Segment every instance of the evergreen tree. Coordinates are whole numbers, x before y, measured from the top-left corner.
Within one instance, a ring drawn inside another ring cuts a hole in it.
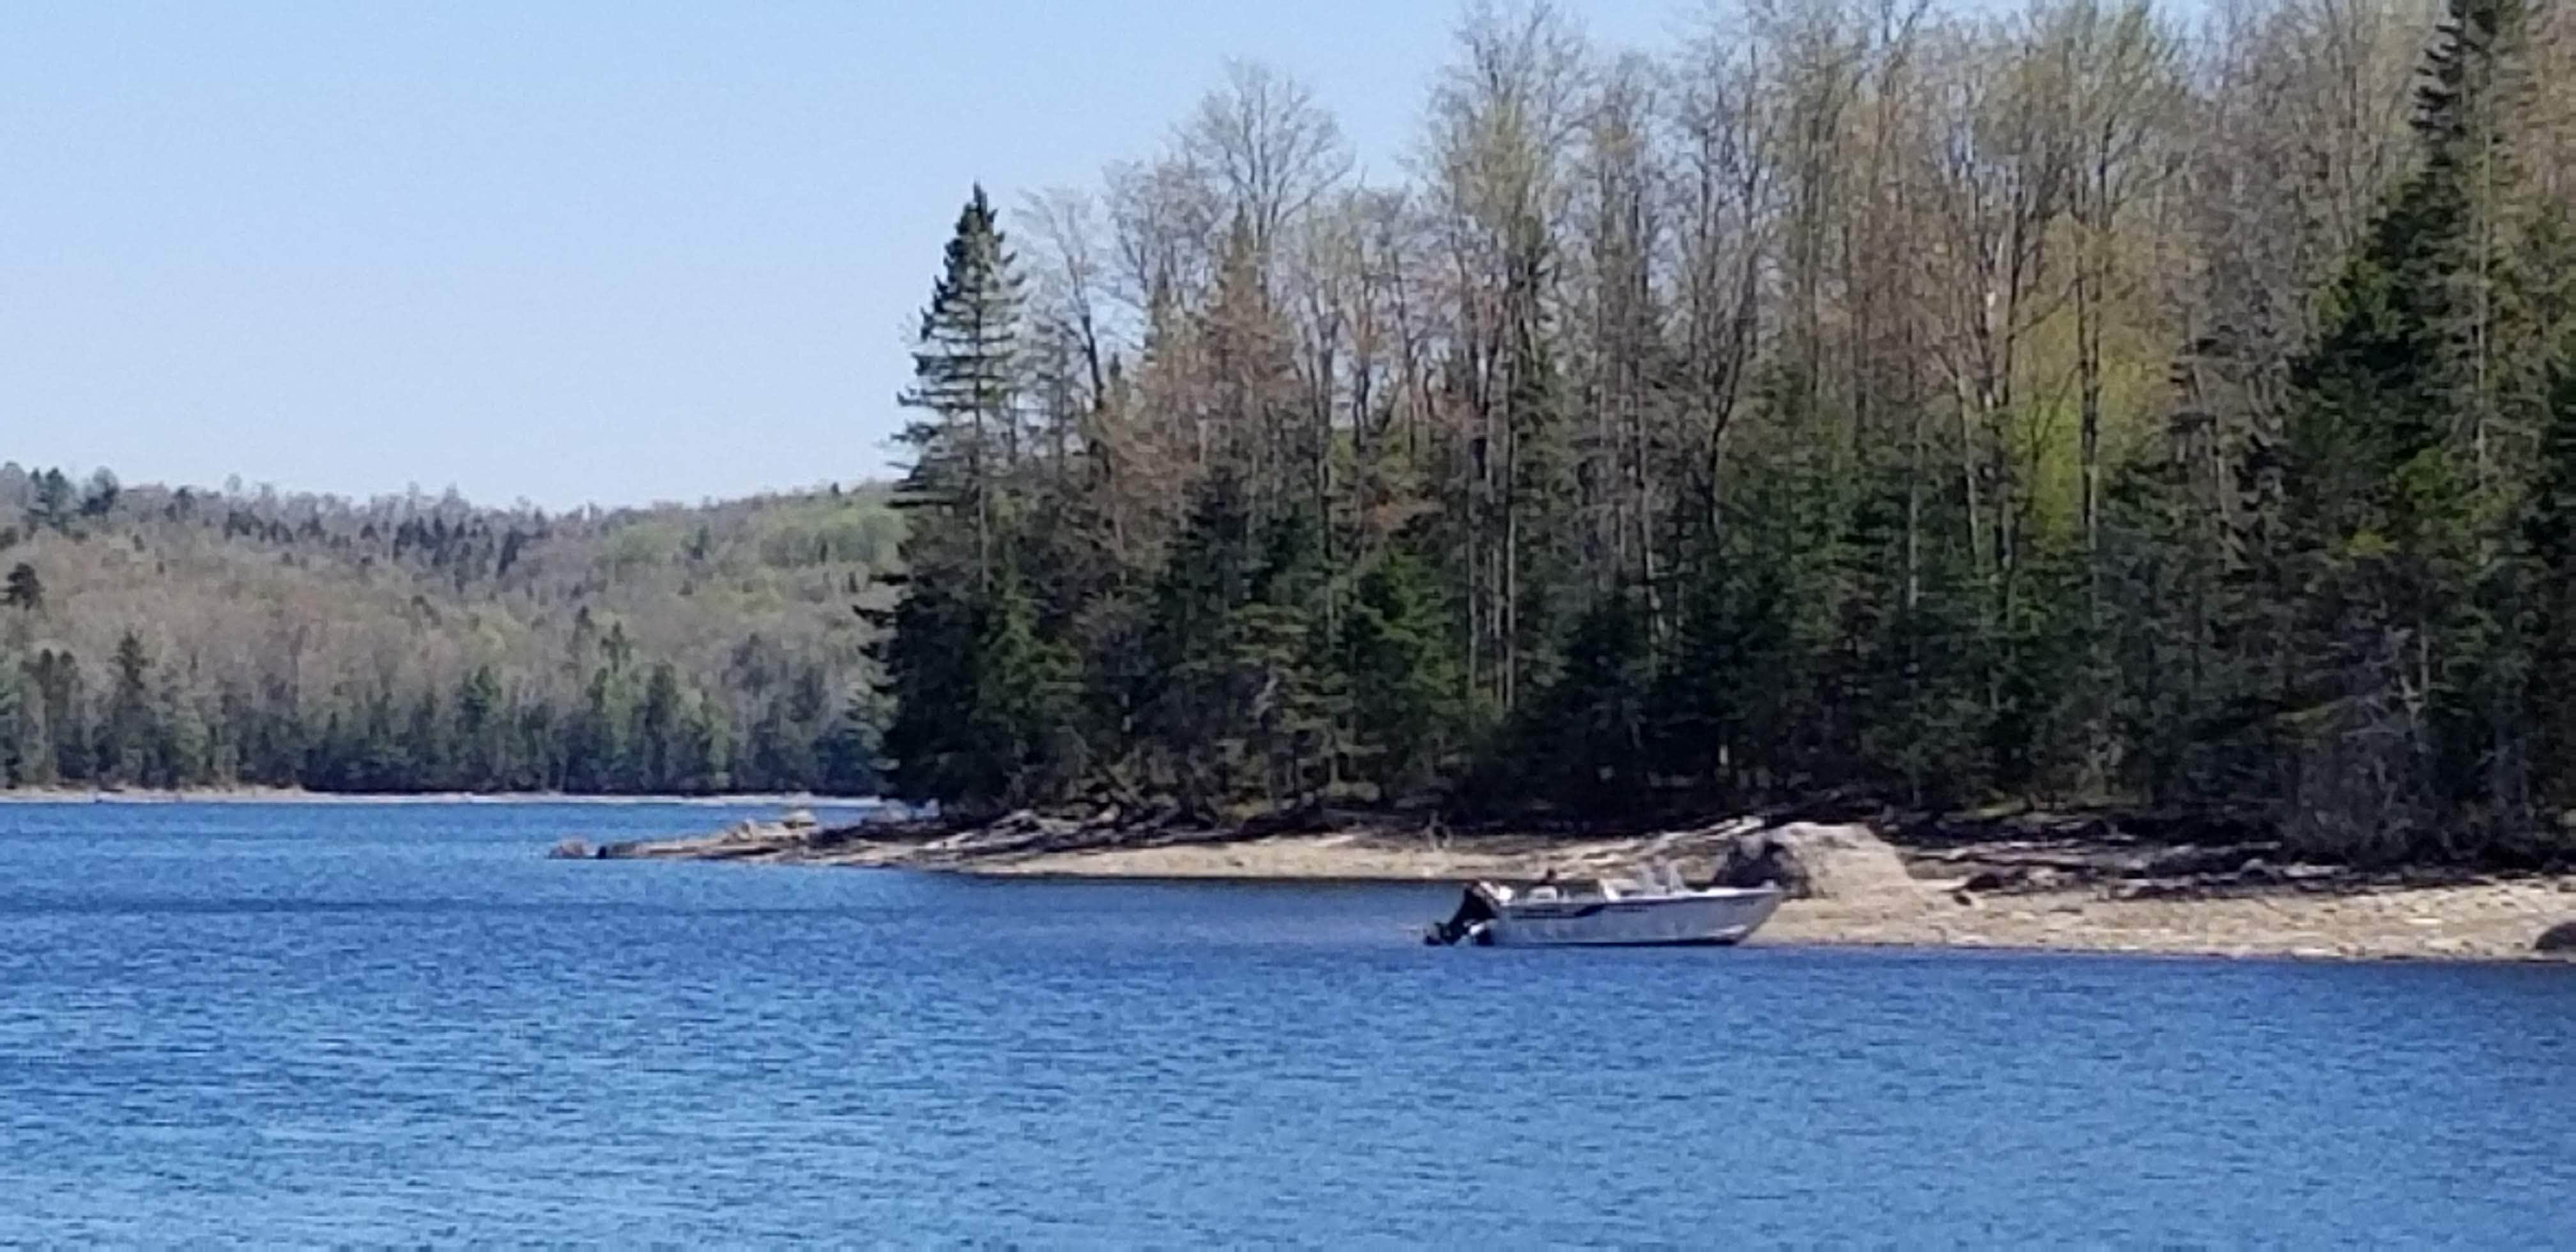
[[[1420,561],[1398,548],[1381,557],[1359,580],[1343,623],[1342,664],[1351,695],[1353,736],[1359,774],[1375,784],[1383,797],[1396,798],[1434,783],[1449,752],[1463,746],[1462,678],[1432,580]]]
[[[113,512],[123,489],[115,474],[102,467],[92,477],[89,486],[80,503],[79,510],[83,517],[94,519],[105,518]]]
[[[672,768],[675,774],[674,788],[689,795],[721,792],[730,788],[729,749],[724,722],[708,701],[701,699],[690,704],[679,731]]]
[[[388,764],[378,785],[389,791],[445,790],[453,788],[455,752],[441,700],[435,690],[423,689],[412,702],[402,737],[406,752],[401,764]]]
[[[2564,827],[2564,815],[2576,808],[2576,343],[2562,343],[2555,358],[2529,502],[2523,523],[2523,540],[2531,565],[2529,611],[2524,623],[2532,681],[2527,704],[2531,728],[2532,786],[2542,825]]]
[[[28,563],[20,562],[12,568],[6,578],[5,587],[0,587],[0,605],[26,613],[39,613],[45,608],[45,590],[36,570]]]
[[[1469,25],[1465,64],[1437,92],[1422,194],[1267,198],[1233,170],[1157,169],[1113,189],[1113,246],[1050,216],[1028,306],[983,198],[962,213],[916,351],[903,594],[884,641],[891,788],[973,809],[1101,796],[1215,816],[1310,802],[1354,781],[1384,798],[1630,811],[1667,803],[1734,808],[1850,791],[1908,807],[2075,800],[2268,808],[2302,855],[2361,858],[2545,856],[2576,791],[2576,592],[2576,264],[2519,150],[2558,123],[2533,107],[2526,0],[2453,0],[2423,72],[2417,163],[2365,121],[2409,88],[2366,71],[2332,82],[2282,54],[2307,20],[2266,22],[2202,74],[2142,7],[2048,7],[2007,35],[1962,16],[1869,33],[1799,10],[1717,63],[1686,58],[1676,81],[1736,81],[1770,105],[1677,100],[1675,134],[1641,125],[1634,67],[1594,67],[1548,23]],[[759,763],[804,727],[825,776],[856,770],[865,728],[828,708],[781,712],[776,686],[746,697]],[[2365,68],[2397,46],[2341,9],[2310,16]],[[1104,251],[1140,306],[1134,327],[1097,297]]]
[[[27,784],[27,703],[21,691],[21,680],[15,666],[0,667],[0,789]]]
[[[68,531],[76,510],[76,489],[67,476],[57,467],[35,475],[33,498],[28,509],[28,520],[31,529],[50,529],[60,532]]]
[[[507,714],[498,678],[489,665],[477,665],[461,682],[455,699],[457,766],[460,785],[472,791],[489,791],[508,787],[505,761]]]
[[[1545,782],[1541,793],[1579,804],[1589,811],[1618,814],[1649,810],[1655,802],[1651,765],[1655,674],[1646,621],[1634,597],[1623,589],[1601,599],[1585,612],[1566,643],[1563,670],[1522,715],[1517,768]]]
[[[594,793],[611,793],[623,790],[630,773],[627,703],[623,685],[612,668],[603,666],[592,672],[581,707],[575,711],[565,732],[565,783],[572,790]]]
[[[149,679],[152,661],[140,638],[131,630],[121,636],[113,660],[115,676],[107,716],[101,724],[96,758],[102,781],[117,783],[155,782],[159,764],[156,749],[159,731]]]
[[[21,667],[16,673],[6,676],[14,707],[10,757],[11,784],[23,786],[48,786],[61,780],[59,757],[49,728],[47,695],[31,667]]]
[[[2419,123],[2428,153],[2421,169],[2399,187],[2329,292],[2323,332],[2298,365],[2283,471],[2291,542],[2271,594],[2303,607],[2286,672],[2294,738],[2304,746],[2292,764],[2289,828],[2310,849],[2377,858],[2460,853],[2525,821],[2512,724],[2511,595],[2497,529],[2521,487],[2503,449],[2518,446],[2543,382],[2532,365],[2547,359],[2516,278],[2525,261],[2513,220],[2520,180],[2500,132],[2527,21],[2518,0],[2455,0],[2429,61]]]
[[[990,581],[1004,555],[1001,537],[1009,526],[1006,480],[1019,453],[1018,372],[1022,282],[982,187],[976,186],[962,211],[929,304],[922,314],[914,357],[915,385],[898,399],[927,416],[907,427],[901,437],[916,458],[903,486],[907,505],[939,509],[950,515],[915,529],[963,531],[923,538],[918,546],[926,551],[935,543],[957,549],[941,554],[983,584]],[[908,540],[907,566],[922,569]]]
[[[1041,639],[1026,566],[1034,546],[1025,534],[1022,425],[1018,410],[1021,279],[980,186],[962,211],[929,307],[923,313],[913,386],[902,402],[929,415],[903,434],[914,456],[899,498],[912,520],[902,547],[907,594],[896,610],[883,656],[896,713],[885,739],[904,793],[952,802],[1024,803],[1056,794],[1073,772],[1065,763],[1068,676],[1055,646]]]
[[[1299,511],[1282,512],[1262,526],[1233,466],[1221,465],[1204,486],[1156,590],[1147,632],[1148,680],[1137,702],[1160,776],[1170,778],[1184,807],[1210,814],[1244,802],[1279,804],[1304,801],[1328,784],[1337,693],[1330,669],[1330,640],[1320,632],[1322,580],[1312,522]]]
[[[229,771],[219,768],[218,758],[220,746],[196,702],[188,697],[183,677],[175,666],[164,670],[154,701],[156,784],[168,787],[193,787],[231,781]]]
[[[635,778],[640,790],[657,793],[676,792],[685,775],[679,767],[682,750],[679,740],[684,712],[677,674],[668,663],[656,665],[647,683],[644,696],[635,711],[636,726],[633,738],[637,758]]]
[[[850,702],[840,710],[814,744],[819,789],[828,794],[847,796],[874,795],[880,788],[876,765],[879,747],[878,723],[857,702]]]

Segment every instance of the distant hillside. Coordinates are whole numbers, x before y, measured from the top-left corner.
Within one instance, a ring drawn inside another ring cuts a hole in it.
[[[901,524],[875,487],[780,495],[710,505],[564,513],[475,507],[453,495],[353,501],[327,496],[120,486],[104,472],[86,482],[0,465],[0,785],[297,786],[326,791],[551,790],[589,792],[872,791],[880,714],[867,647],[874,631],[852,610],[891,599],[873,580],[894,563]]]

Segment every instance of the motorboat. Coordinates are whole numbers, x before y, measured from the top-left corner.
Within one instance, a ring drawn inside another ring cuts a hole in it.
[[[1784,897],[1778,885],[1745,888],[1688,886],[1674,867],[1658,864],[1626,874],[1599,877],[1585,887],[1548,879],[1525,887],[1487,881],[1472,883],[1451,919],[1434,925],[1425,936],[1426,943],[1493,946],[1656,945],[1729,945],[1742,941],[1770,917]]]

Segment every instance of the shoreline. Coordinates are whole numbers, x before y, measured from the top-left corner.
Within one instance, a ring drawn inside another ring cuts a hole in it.
[[[1893,849],[1869,837],[1899,869],[1857,891],[1788,900],[1748,945],[1882,947],[2326,960],[2558,961],[2576,954],[2536,952],[2539,935],[2576,918],[2576,874],[2387,881],[2322,867],[2245,865],[2239,873],[2075,881],[2029,864],[2064,864],[2076,851],[2016,844],[1944,849]],[[741,824],[717,835],[589,847],[570,840],[555,855],[604,859],[674,859],[893,869],[981,876],[1100,880],[1461,884],[1478,878],[1529,880],[1551,868],[1576,876],[1628,861],[1669,858],[1700,882],[1721,844],[1760,828],[1753,821],[1635,837],[1592,838],[1510,835],[1443,838],[1376,828],[1255,835],[1081,830],[1017,818],[1020,828],[949,833],[921,828]],[[1998,874],[1995,865],[2018,860],[2020,870]]]
[[[171,790],[145,789],[118,790],[54,788],[0,789],[0,804],[225,804],[398,805],[402,804],[549,805],[677,805],[701,807],[798,807],[838,809],[875,807],[887,803],[879,798],[769,793],[712,796],[526,792],[348,793],[282,788],[243,787]]]

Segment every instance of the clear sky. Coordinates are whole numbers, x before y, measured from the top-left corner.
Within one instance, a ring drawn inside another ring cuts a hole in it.
[[[567,506],[710,498],[885,474],[907,362],[902,341],[969,182],[982,178],[1006,207],[1045,185],[1093,184],[1103,163],[1152,152],[1233,55],[1258,58],[1307,79],[1338,115],[1374,179],[1392,180],[1461,10],[1447,0],[846,2],[238,3],[16,0],[0,8],[0,459],[178,483],[248,482],[356,495],[455,486],[477,501]],[[1604,42],[1643,47],[1669,39],[1692,9],[1674,0],[1578,0],[1567,5]]]

